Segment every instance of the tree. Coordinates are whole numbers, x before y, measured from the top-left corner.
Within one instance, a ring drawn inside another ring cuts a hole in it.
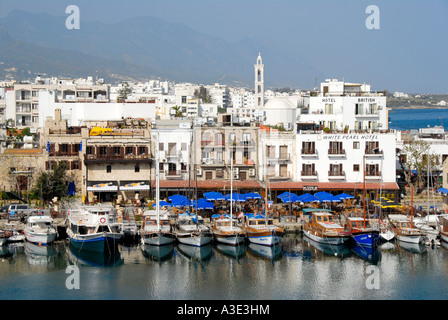
[[[33,191],[37,195],[39,195],[43,203],[52,201],[51,200],[55,197],[61,198],[66,196],[68,187],[67,188],[66,167],[66,162],[60,162],[55,169],[51,172],[43,172],[39,177]]]
[[[434,166],[436,161],[436,155],[428,155],[430,147],[428,143],[424,141],[420,140],[415,140],[405,145],[402,151],[403,154],[406,155],[406,161],[403,163],[404,167],[404,174],[408,185],[412,185],[416,187],[420,191],[425,188],[425,173],[428,169],[428,160],[429,162],[429,167],[430,171]],[[417,173],[414,176],[413,171]]]
[[[123,100],[127,99],[127,98],[132,92],[132,90],[127,81],[122,83],[122,87],[119,91],[118,99]]]
[[[194,95],[195,98],[198,99],[202,99],[200,100],[204,103],[212,103],[212,96],[211,96],[206,88],[202,86],[200,86],[200,88],[195,90]]]
[[[174,117],[177,118],[183,117],[182,109],[181,107],[176,105],[177,106],[172,107],[172,108],[175,112],[175,113]]]

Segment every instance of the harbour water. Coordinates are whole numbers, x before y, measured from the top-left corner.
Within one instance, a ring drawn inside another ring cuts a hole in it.
[[[82,253],[70,247],[68,241],[60,241],[49,247],[39,247],[29,243],[11,244],[1,249],[0,274],[0,300],[200,300],[419,300],[448,299],[448,249],[444,246],[414,246],[398,243],[384,243],[376,250],[345,246],[324,246],[311,241],[301,235],[290,234],[285,237],[280,245],[273,248],[249,245],[230,247],[215,244],[201,248],[178,245],[159,247],[143,247],[139,245],[119,245],[119,251],[114,255],[91,253]],[[78,276],[78,287],[71,286],[74,274]],[[80,273],[72,273],[70,268],[76,268]]]
[[[443,125],[446,128],[448,128],[448,108],[428,108],[426,109],[394,109],[389,112],[390,121],[389,128],[399,130],[409,130],[413,129],[417,130],[421,128],[431,127]]]

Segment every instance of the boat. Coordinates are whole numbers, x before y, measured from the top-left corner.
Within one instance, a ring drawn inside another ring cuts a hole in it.
[[[172,229],[170,222],[170,217],[168,211],[164,210],[162,212],[154,210],[148,210],[143,213],[143,221],[141,231],[140,229],[141,243],[144,245],[154,245],[158,246],[171,244],[175,242],[176,237]]]
[[[196,215],[191,215],[187,213],[183,213],[178,216],[175,233],[178,242],[183,244],[195,246],[202,246],[211,243],[213,238],[213,234],[210,229],[204,225],[204,220],[202,216]]]
[[[156,170],[156,210],[148,210],[143,213],[143,223],[140,231],[141,241],[142,245],[155,245],[157,246],[173,244],[176,238],[171,226],[169,213],[166,209],[161,212],[160,205],[160,183],[159,170]],[[157,133],[156,137],[155,168],[159,168],[159,137]]]
[[[303,229],[304,235],[313,240],[320,243],[336,245],[340,245],[345,243],[351,239],[351,233],[345,230],[345,229],[341,224],[336,222],[332,211],[327,209],[305,208],[304,207],[303,212],[304,219],[303,224]]]
[[[376,246],[379,240],[379,234],[380,234],[379,230],[374,229],[370,224],[369,220],[362,217],[346,217],[346,230],[351,233],[351,237],[355,244],[362,246],[372,247]]]
[[[111,253],[115,251],[119,242],[124,233],[120,229],[120,224],[116,222],[116,212],[113,207],[98,205],[94,206],[82,206],[78,208],[68,210],[67,215],[67,235],[72,245],[79,250],[99,252],[106,252]]]
[[[391,227],[390,221],[387,217],[385,221],[380,220],[379,223],[380,239],[386,242],[388,242],[394,239],[395,238],[395,234]]]
[[[416,244],[422,243],[424,239],[424,233],[420,229],[416,228],[413,222],[409,220],[406,216],[399,215],[395,215],[393,221],[391,217],[391,225],[394,231],[396,237],[399,241]]]
[[[14,232],[11,230],[0,230],[0,247],[6,245],[10,237],[13,236]]]
[[[24,231],[25,236],[27,241],[31,243],[37,244],[40,246],[46,246],[49,244],[53,243],[57,236],[57,232],[53,225],[53,219],[48,216],[29,216]]]
[[[440,217],[440,224],[439,228],[441,240],[448,243],[448,218],[447,216],[444,216]]]
[[[228,216],[220,215],[220,216],[212,220],[212,230],[214,237],[215,241],[223,244],[236,246],[240,244],[244,241],[246,236],[245,231],[241,227],[237,226],[237,220],[232,218]]]
[[[284,228],[275,225],[272,218],[268,218],[263,215],[257,214],[246,215],[244,226],[244,231],[245,229],[247,239],[251,243],[262,245],[271,246],[276,245],[280,243],[280,239],[284,236],[285,232]]]

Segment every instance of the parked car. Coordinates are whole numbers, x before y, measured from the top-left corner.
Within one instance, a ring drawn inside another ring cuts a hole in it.
[[[19,218],[33,214],[38,212],[38,210],[34,208],[32,208],[25,204],[11,204],[8,206],[7,213],[8,213],[10,218],[14,218],[15,217]]]

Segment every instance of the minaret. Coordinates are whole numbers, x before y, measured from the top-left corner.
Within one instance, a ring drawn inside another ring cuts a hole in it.
[[[255,104],[256,108],[259,108],[264,107],[264,65],[262,62],[261,53],[259,53],[259,55],[257,59],[257,63],[254,65],[255,69]]]

